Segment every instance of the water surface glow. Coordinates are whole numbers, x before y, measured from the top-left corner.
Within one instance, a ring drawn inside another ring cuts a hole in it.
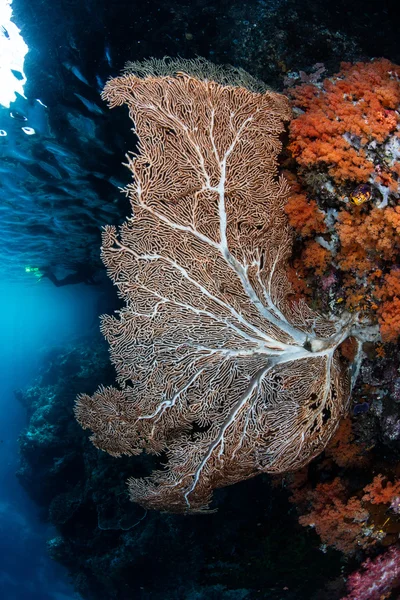
[[[25,97],[23,88],[26,81],[26,77],[23,69],[25,57],[28,51],[28,47],[20,34],[20,30],[12,21],[12,0],[0,0],[0,104],[8,108],[13,101],[15,101],[17,93]]]

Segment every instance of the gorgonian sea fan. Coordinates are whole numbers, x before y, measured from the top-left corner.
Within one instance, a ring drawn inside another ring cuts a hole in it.
[[[292,238],[284,210],[289,185],[278,173],[278,156],[281,149],[280,135],[291,116],[287,98],[274,92],[259,93],[178,72],[171,76],[129,73],[108,82],[102,95],[112,108],[126,103],[139,141],[137,154],[128,154],[128,165],[134,180],[127,188],[133,212],[118,231],[112,225],[104,228],[102,257],[109,274],[127,305],[114,316],[103,316],[101,329],[108,342],[120,389],[102,387],[91,397],[82,394],[76,402],[76,416],[82,427],[91,429],[93,444],[114,456],[138,454],[142,451],[167,455],[167,465],[147,478],[129,480],[131,499],[146,507],[177,512],[198,512],[207,509],[214,489],[247,479],[261,472],[282,472],[299,468],[319,453],[330,439],[348,404],[350,385],[348,366],[341,361],[338,345],[350,334],[351,322],[324,320],[302,303],[290,304],[286,265],[292,249]]]

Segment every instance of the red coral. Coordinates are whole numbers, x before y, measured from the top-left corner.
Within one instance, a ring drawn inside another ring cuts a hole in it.
[[[296,116],[290,126],[290,150],[299,167],[297,174],[305,188],[301,188],[299,181],[286,208],[290,222],[302,238],[306,238],[303,253],[297,256],[297,272],[302,271],[298,262],[302,261],[305,274],[323,275],[330,259],[339,271],[339,279],[343,285],[343,298],[348,309],[361,312],[373,322],[379,322],[383,342],[395,342],[400,335],[400,285],[386,278],[397,261],[400,250],[400,206],[394,204],[400,193],[400,164],[398,154],[400,123],[400,67],[383,58],[367,63],[342,63],[340,72],[321,83],[309,83],[297,86],[289,91]],[[354,200],[333,216],[337,219],[335,226],[331,217],[325,221],[334,242],[338,235],[340,245],[333,259],[309,238],[320,232],[318,226],[320,215],[317,201],[321,191],[340,200],[349,198]],[[357,203],[354,192],[363,186],[363,202]],[[307,189],[312,191],[315,200],[308,200]]]
[[[301,298],[303,300],[311,294],[311,290],[306,281],[306,275],[305,270],[301,264],[293,266],[288,266],[286,271],[287,277],[292,289],[291,297],[294,302],[298,302]]]
[[[323,233],[326,229],[324,221],[324,213],[318,207],[317,203],[313,200],[308,199],[305,191],[294,174],[289,171],[285,171],[284,174],[290,184],[291,192],[285,206],[285,211],[288,216],[290,225],[295,229],[297,233],[303,237],[308,237],[316,233]]]
[[[389,507],[394,514],[398,513],[398,500],[400,493],[400,481],[395,480],[393,484],[383,475],[376,476],[371,483],[358,491],[354,490],[347,479],[337,477],[330,482],[317,484],[313,489],[304,472],[300,478],[289,480],[289,484],[292,494],[291,500],[302,514],[299,519],[300,525],[314,527],[323,544],[334,548],[348,555],[352,554],[358,549],[367,549],[379,543],[388,545],[398,538],[399,524],[397,520],[387,516]],[[348,421],[332,441],[326,452],[327,460],[323,464],[329,467],[329,459],[333,459],[341,467],[358,467],[365,464],[365,459],[354,445]]]

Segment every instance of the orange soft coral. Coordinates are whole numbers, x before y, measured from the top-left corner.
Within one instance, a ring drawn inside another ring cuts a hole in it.
[[[396,342],[400,335],[400,298],[396,296],[393,300],[384,302],[378,310],[381,335],[384,342]]]
[[[400,68],[386,59],[381,59],[370,63],[342,64],[340,72],[333,78],[325,80],[322,85],[301,85],[290,92],[294,107],[303,111],[299,116],[292,121],[290,128],[290,149],[299,164],[305,168],[324,167],[337,183],[349,181],[361,183],[366,182],[374,171],[374,165],[367,153],[366,146],[371,142],[381,144],[395,131],[400,121],[397,109],[400,103]]]
[[[375,293],[376,297],[383,301],[387,300],[391,300],[396,297],[400,297],[400,267],[394,267],[390,272],[385,275],[383,285],[378,289],[376,289]]]
[[[298,518],[301,525],[315,528],[323,543],[339,550],[346,554],[351,554],[358,548],[366,548],[376,543],[376,538],[364,534],[364,524],[369,520],[369,512],[363,508],[361,501],[355,497],[346,498],[346,489],[340,479],[336,478],[331,482],[318,484],[310,494],[312,508],[309,513]]]
[[[364,488],[365,494],[362,499],[363,501],[372,503],[373,504],[390,504],[396,496],[400,495],[400,481],[397,481],[393,484],[385,478],[382,474],[378,474],[369,485]]]
[[[400,268],[394,266],[390,272],[385,275],[382,285],[375,290],[375,296],[381,303],[378,309],[380,328],[383,341],[388,342],[395,342],[400,336]]]
[[[322,212],[318,209],[317,203],[313,200],[308,200],[305,193],[293,193],[288,199],[285,207],[285,211],[288,216],[290,225],[303,237],[307,237],[315,233],[320,233],[325,231],[324,216]]]
[[[289,283],[291,284],[292,290],[292,299],[296,302],[303,299],[311,294],[311,290],[308,286],[306,282],[306,274],[303,265],[294,263],[296,264],[293,266],[289,266],[286,271]]]
[[[329,251],[313,240],[308,240],[305,244],[305,246],[301,256],[303,264],[309,269],[317,276],[322,276],[326,271],[331,259],[331,255]]]
[[[374,208],[366,214],[362,208],[355,207],[350,211],[344,210],[339,213],[336,228],[340,239],[341,247],[336,259],[342,271],[347,272],[344,281],[344,287],[347,291],[346,303],[348,308],[372,311],[377,314],[380,325],[382,340],[386,342],[395,342],[400,335],[400,270],[394,267],[384,275],[383,284],[378,283],[384,271],[397,261],[400,250],[400,206],[388,207],[382,209]]]
[[[351,555],[358,549],[366,549],[379,543],[386,544],[398,538],[399,526],[398,519],[387,516],[389,507],[396,513],[399,501],[400,487],[400,482],[395,480],[393,484],[383,475],[376,476],[373,481],[355,494],[350,492],[349,481],[338,477],[327,483],[319,483],[313,489],[303,473],[301,478],[288,483],[292,493],[291,501],[296,504],[299,511],[304,514],[299,518],[300,525],[314,527],[323,544],[337,549],[346,554]]]
[[[319,209],[315,200],[308,199],[305,191],[293,173],[285,171],[285,176],[289,183],[291,188],[291,193],[288,199],[285,207],[285,211],[288,216],[290,225],[294,228],[296,232],[303,237],[308,237],[316,233],[323,233],[326,229],[324,221],[324,213]]]
[[[366,455],[364,454],[365,446],[356,443],[352,428],[352,420],[348,417],[342,421],[335,435],[330,442],[325,451],[326,458],[332,458],[339,467],[355,467],[364,465],[367,461]]]
[[[360,275],[367,274],[378,266],[381,261],[394,261],[400,249],[400,206],[394,208],[388,207],[382,209],[374,208],[366,214],[361,207],[354,207],[351,211],[343,210],[339,213],[337,228],[341,245],[341,249],[337,258],[340,268],[345,271],[354,270]]]
[[[340,301],[350,310],[356,310],[373,323],[379,321],[383,342],[395,342],[400,335],[400,294],[385,277],[398,261],[400,250],[400,164],[398,158],[400,151],[400,68],[384,58],[367,63],[343,64],[339,73],[317,84],[304,84],[290,90],[295,116],[290,126],[290,149],[298,167],[297,176],[286,209],[290,222],[302,240],[302,251],[297,253],[295,265],[298,273],[302,270],[311,288],[310,275],[325,275],[330,262],[338,272],[338,280],[342,286]],[[328,247],[332,249],[332,256],[311,238],[321,233],[331,234]],[[326,214],[320,210],[318,203],[326,210]]]

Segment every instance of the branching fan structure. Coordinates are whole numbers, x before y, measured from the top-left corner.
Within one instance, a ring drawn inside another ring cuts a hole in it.
[[[292,239],[284,211],[289,186],[278,174],[278,156],[281,149],[280,135],[291,115],[286,97],[273,92],[257,93],[248,89],[179,72],[169,75],[145,74],[140,77],[131,72],[108,82],[103,95],[111,107],[127,104],[139,142],[137,154],[128,154],[128,165],[134,177],[127,189],[133,212],[119,230],[108,225],[103,232],[102,258],[127,307],[112,316],[103,316],[101,329],[110,345],[111,359],[116,368],[118,388],[100,388],[93,396],[81,395],[76,402],[76,417],[83,427],[91,429],[93,444],[114,456],[133,455],[143,451],[161,455],[165,465],[147,478],[129,480],[130,497],[145,507],[176,512],[199,512],[207,509],[214,489],[247,479],[261,472],[282,472],[299,468],[323,450],[347,408],[351,383],[348,364],[343,364],[337,347],[350,334],[352,323],[345,320],[327,320],[312,312],[305,304],[289,302],[290,286],[285,272],[292,249]]]

